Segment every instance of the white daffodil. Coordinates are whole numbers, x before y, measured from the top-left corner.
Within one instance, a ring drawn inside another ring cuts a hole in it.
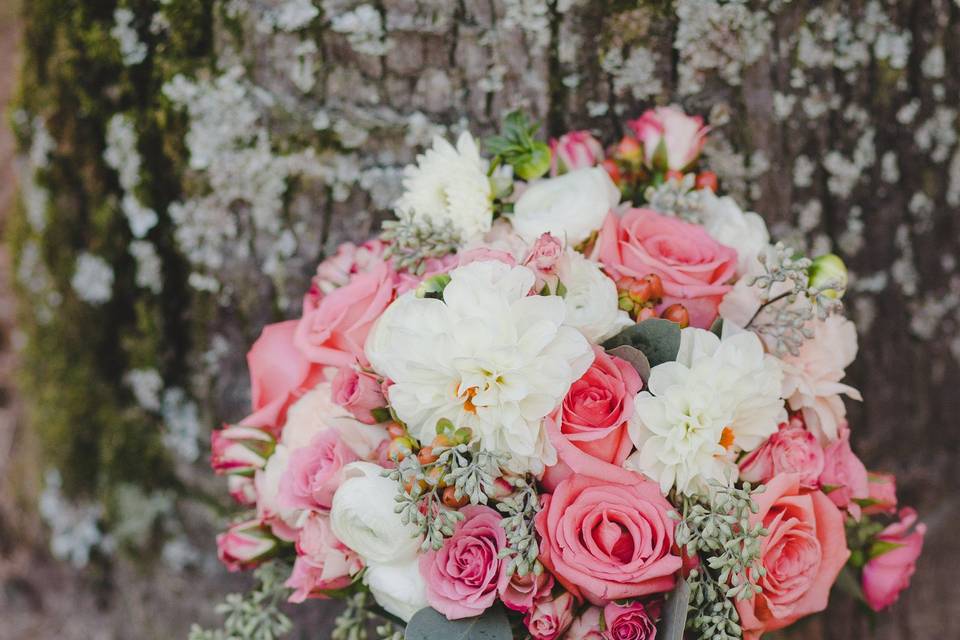
[[[433,146],[417,158],[417,164],[405,167],[404,192],[396,204],[398,211],[411,215],[414,222],[435,227],[443,227],[449,224],[460,236],[463,242],[489,231],[492,223],[492,188],[476,143],[468,131],[460,135],[455,147],[439,136],[434,137]]]
[[[740,332],[722,339],[703,329],[683,329],[677,361],[664,363],[653,368],[647,390],[639,393],[635,401],[635,413],[629,424],[629,432],[638,450],[626,461],[625,466],[643,473],[657,481],[664,492],[675,486],[682,493],[689,494],[708,491],[710,480],[728,484],[737,478],[736,452],[753,450],[773,433],[786,416],[780,393],[782,374],[780,361],[764,352],[759,338],[751,332]]]
[[[529,296],[536,277],[530,269],[494,261],[478,261],[453,270],[442,300],[418,298],[411,292],[397,299],[382,315],[367,338],[366,353],[375,370],[394,382],[388,391],[391,405],[417,439],[432,441],[438,419],[447,418],[459,427],[470,427],[486,449],[507,454],[516,470],[538,470],[542,464],[552,464],[555,454],[541,426],[542,420],[560,403],[572,382],[581,377],[593,361],[593,349],[580,332],[564,323],[568,309],[560,296]]]

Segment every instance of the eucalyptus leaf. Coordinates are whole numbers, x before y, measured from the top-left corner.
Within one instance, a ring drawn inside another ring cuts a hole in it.
[[[686,580],[681,578],[674,589],[668,595],[663,607],[661,620],[657,627],[657,632],[656,636],[658,640],[683,640],[689,607],[690,593],[690,587]]]
[[[642,351],[630,345],[621,345],[608,350],[608,353],[621,359],[631,364],[637,371],[645,385],[649,379],[651,368],[649,361]]]
[[[645,355],[651,367],[676,359],[680,345],[681,330],[678,324],[665,319],[651,318],[627,328],[603,343],[605,349],[610,350],[623,345],[627,345],[636,348]]]
[[[718,337],[722,337],[722,334],[724,321],[722,317],[718,316],[713,322],[710,327],[709,330],[713,333]]]
[[[498,605],[494,605],[478,617],[449,621],[444,615],[429,607],[420,610],[412,617],[407,625],[404,638],[408,640],[513,640],[512,630],[504,609]]]

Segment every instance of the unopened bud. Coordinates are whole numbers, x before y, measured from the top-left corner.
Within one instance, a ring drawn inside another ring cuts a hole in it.
[[[689,311],[681,304],[677,303],[669,306],[661,312],[661,318],[665,319],[678,324],[682,328],[688,328],[690,321]]]
[[[442,273],[426,278],[417,288],[415,294],[417,298],[431,298],[442,299],[443,292],[446,286],[451,280],[451,276],[446,273]]]
[[[695,185],[697,190],[707,189],[715,193],[718,191],[718,178],[715,172],[709,171],[701,171],[696,178]]]
[[[628,135],[623,137],[616,147],[615,152],[616,158],[633,165],[639,165],[642,159],[642,147],[639,141],[634,137]]]
[[[814,289],[822,289],[822,294],[832,298],[841,298],[848,283],[848,272],[843,260],[834,254],[826,254],[814,259],[808,273],[810,287]]]
[[[442,496],[442,500],[445,506],[449,508],[457,509],[464,506],[468,503],[469,499],[466,495],[463,495],[458,498],[456,495],[456,491],[455,487],[449,486],[443,490]]]

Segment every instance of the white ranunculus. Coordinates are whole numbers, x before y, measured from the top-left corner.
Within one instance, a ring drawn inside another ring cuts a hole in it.
[[[578,330],[565,325],[566,305],[561,296],[527,296],[535,282],[534,272],[523,266],[510,266],[500,261],[477,261],[451,271],[442,301],[405,294],[392,303],[378,320],[367,339],[366,354],[374,369],[394,382],[389,391],[391,405],[417,439],[432,441],[438,420],[445,417],[458,426],[471,428],[486,449],[508,454],[517,469],[537,470],[543,464],[550,464],[555,454],[542,429],[542,420],[561,402],[572,382],[581,377],[593,361],[592,347]]]
[[[711,332],[694,328],[683,329],[677,361],[663,363],[652,369],[647,390],[639,393],[635,401],[635,412],[629,423],[630,436],[638,450],[624,463],[627,467],[644,473],[658,482],[664,492],[674,486],[682,493],[689,494],[707,491],[710,480],[729,484],[737,478],[736,453],[754,449],[775,432],[786,416],[780,388],[783,375],[779,361],[764,352],[760,339],[754,333],[743,331],[720,339]]]
[[[289,407],[280,440],[292,451],[307,446],[316,435],[329,428],[336,429],[344,443],[361,458],[369,459],[373,457],[378,445],[389,436],[382,425],[367,425],[357,420],[348,412],[333,401],[330,382],[322,382],[305,394]]]
[[[598,264],[586,258],[580,253],[568,248],[559,262],[558,275],[566,290],[564,301],[566,308],[566,324],[579,330],[591,343],[599,343],[617,334],[624,328],[633,324],[628,314],[619,308],[618,294],[615,283],[600,268]]]
[[[418,558],[399,564],[369,565],[364,574],[364,580],[378,604],[388,612],[407,622],[418,611],[428,605],[426,597],[426,584],[420,572]]]
[[[756,213],[742,211],[733,198],[728,196],[718,197],[709,188],[699,191],[703,223],[706,231],[717,241],[736,250],[738,255],[738,275],[742,276],[747,273],[759,254],[769,245],[770,236],[763,218]]]
[[[593,232],[600,229],[607,215],[620,201],[620,192],[602,167],[594,167],[570,172],[558,177],[543,179],[532,184],[526,189],[515,204],[513,213],[510,219],[516,232],[530,245],[542,234],[548,232],[571,246],[576,246],[588,239]]]
[[[398,483],[382,475],[385,469],[375,464],[364,462],[355,462],[343,467],[343,482],[335,493],[330,514],[331,529],[338,540],[357,553],[366,564],[394,564],[415,559],[421,540],[413,524],[403,524],[400,514],[395,512]]]
[[[468,131],[459,136],[456,148],[438,135],[433,138],[433,147],[417,157],[417,165],[407,165],[403,182],[404,192],[397,203],[398,210],[412,215],[414,221],[440,226],[449,223],[458,231],[464,241],[479,235],[489,230],[492,222],[492,188],[476,143]]]

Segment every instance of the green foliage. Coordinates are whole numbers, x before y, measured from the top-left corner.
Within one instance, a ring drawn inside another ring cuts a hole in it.
[[[408,623],[404,640],[433,640],[441,638],[445,640],[512,640],[513,636],[509,620],[502,606],[494,605],[480,616],[452,621],[433,609],[425,608],[417,612]]]
[[[652,367],[665,362],[676,360],[679,351],[681,331],[679,325],[668,320],[657,318],[652,318],[626,328],[602,344],[606,350],[610,350],[625,345],[632,346],[643,353]]]
[[[259,586],[245,594],[235,593],[227,596],[225,602],[218,606],[216,611],[225,617],[223,629],[214,630],[204,630],[194,624],[189,635],[189,640],[275,640],[289,633],[292,628],[290,619],[278,607],[289,596],[289,589],[283,586],[283,579],[290,574],[290,566],[279,562],[272,562],[263,565],[256,570],[255,575]]]
[[[532,122],[526,114],[520,111],[513,111],[506,117],[501,135],[489,138],[485,142],[486,150],[493,155],[494,165],[503,162],[512,166],[517,176],[524,180],[533,180],[543,175],[549,170],[551,158],[550,148],[544,143],[534,138],[539,128],[538,124]]]

